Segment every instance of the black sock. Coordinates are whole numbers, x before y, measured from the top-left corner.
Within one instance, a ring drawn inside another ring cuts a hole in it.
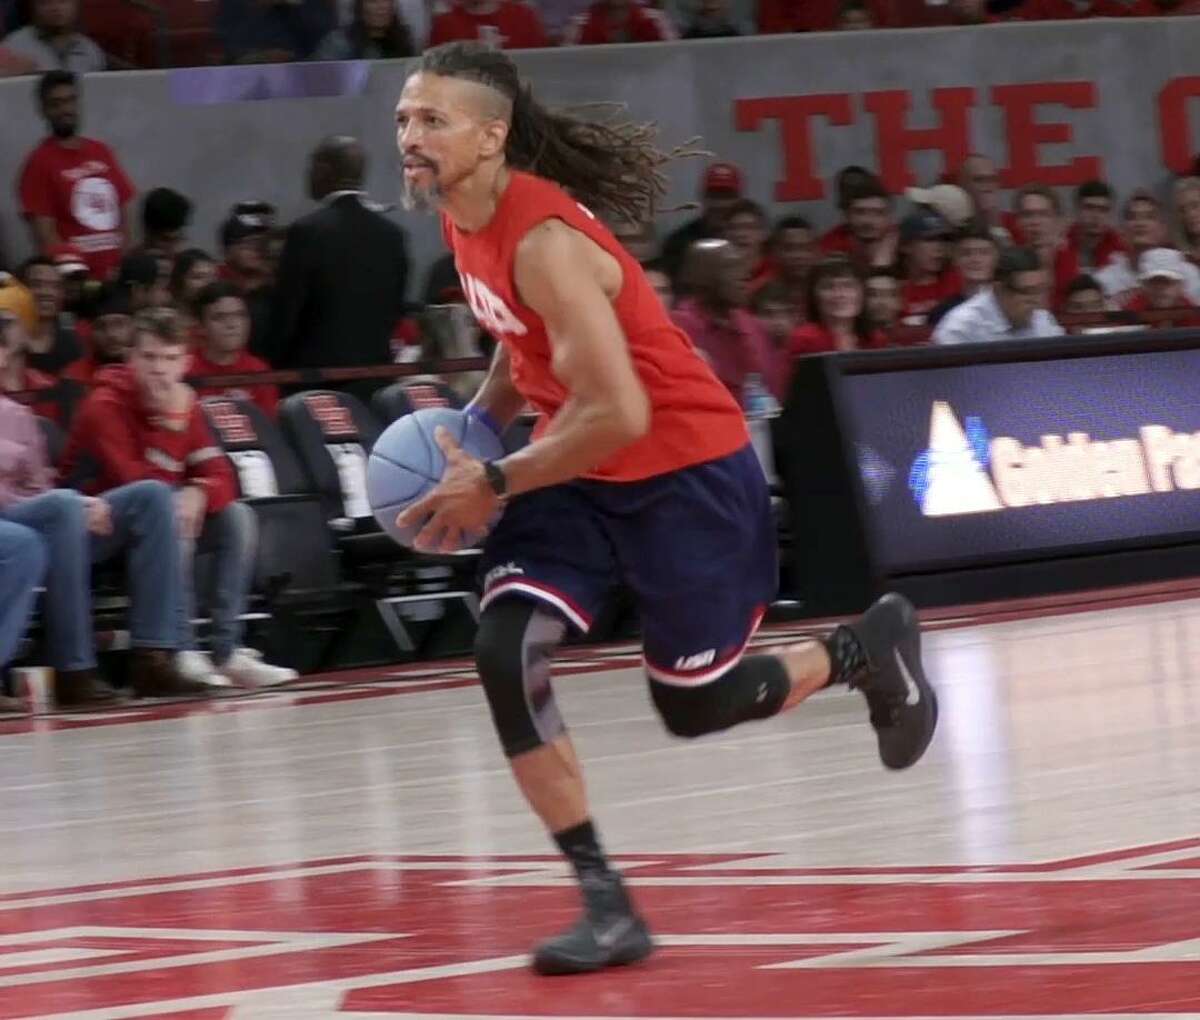
[[[604,877],[613,874],[603,850],[600,846],[593,822],[589,818],[577,825],[554,834],[554,838],[561,851],[570,862],[581,881],[586,877]]]
[[[841,625],[820,640],[828,653],[831,663],[831,671],[826,686],[845,683],[853,685],[864,676],[870,666],[865,650],[855,633],[848,627]]]

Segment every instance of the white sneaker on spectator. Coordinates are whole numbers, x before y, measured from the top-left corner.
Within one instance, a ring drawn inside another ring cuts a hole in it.
[[[211,686],[218,687],[225,687],[232,686],[232,681],[216,668],[207,654],[203,652],[194,650],[187,650],[176,653],[175,662],[177,671],[185,678]]]
[[[274,666],[262,660],[261,652],[248,648],[239,648],[234,651],[229,660],[220,667],[220,672],[236,685],[249,688],[273,686],[292,681],[298,678],[298,673],[292,669]]]

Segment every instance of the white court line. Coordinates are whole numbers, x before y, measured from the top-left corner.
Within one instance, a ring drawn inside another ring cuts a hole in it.
[[[267,944],[208,951],[169,949],[169,955],[160,958],[96,964],[53,971],[0,976],[0,989],[35,984],[56,983],[127,973],[137,973],[259,958],[290,953],[315,951],[410,937],[404,933],[347,933],[245,932],[174,929],[107,927],[65,929],[91,937],[114,937],[154,939],[186,939],[200,943],[207,941],[261,941]],[[63,937],[61,929],[39,933],[56,940]]]

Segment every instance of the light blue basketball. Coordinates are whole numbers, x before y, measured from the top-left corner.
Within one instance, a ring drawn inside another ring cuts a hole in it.
[[[462,411],[449,408],[426,408],[398,419],[383,432],[371,451],[367,467],[367,494],[372,511],[381,528],[400,544],[411,548],[421,524],[399,529],[394,522],[398,514],[438,484],[445,469],[445,458],[434,438],[435,429],[443,426],[466,452],[481,460],[496,460],[504,455],[502,444],[492,430]],[[485,536],[481,534],[468,536],[467,545],[474,545]]]

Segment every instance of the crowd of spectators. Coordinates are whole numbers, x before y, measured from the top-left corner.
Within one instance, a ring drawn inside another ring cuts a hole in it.
[[[0,0],[0,74],[28,74],[60,69],[84,73],[115,67],[399,58],[419,53],[426,45],[471,38],[509,49],[662,41],[747,35],[940,25],[989,25],[1003,22],[1200,14],[1200,0],[753,0],[737,7],[729,0],[449,0],[224,0],[164,5],[167,32],[139,5],[103,0]]]
[[[47,604],[48,624],[87,605],[73,578],[91,561],[155,555],[133,541],[165,492],[182,552],[174,573],[134,600],[159,609],[135,614],[136,691],[148,695],[193,693],[226,683],[257,685],[288,677],[242,646],[238,624],[256,535],[225,460],[217,454],[197,401],[226,394],[252,400],[269,418],[275,416],[281,392],[273,382],[222,384],[222,378],[282,369],[380,365],[419,353],[418,312],[422,306],[464,302],[450,258],[412,272],[404,227],[365,195],[366,155],[353,137],[324,138],[311,152],[306,183],[315,211],[286,226],[269,203],[248,198],[228,210],[212,246],[191,234],[194,201],[168,187],[138,188],[111,147],[82,133],[80,77],[60,67],[35,79],[47,136],[26,155],[13,195],[35,253],[0,276],[0,395],[0,420],[0,577],[38,568],[57,581]],[[1006,201],[992,159],[974,153],[933,185],[894,196],[867,167],[845,166],[833,181],[838,221],[824,230],[794,209],[774,215],[753,200],[742,168],[722,161],[700,167],[697,215],[663,237],[655,223],[611,223],[615,235],[642,264],[665,306],[750,414],[785,398],[796,360],[817,353],[1056,335],[1063,327],[1105,329],[1136,322],[1200,327],[1200,176],[1179,177],[1165,203],[1147,189],[1119,196],[1102,180],[1081,184],[1066,204],[1052,187],[1026,186]],[[93,654],[77,636],[63,639],[60,699],[65,704],[102,704],[112,696],[95,675]],[[191,564],[197,549],[216,555],[212,643],[206,655],[194,646]],[[12,656],[26,602],[0,593],[0,666]],[[65,433],[66,453],[52,465],[30,414],[55,422]],[[75,549],[71,566],[55,566],[58,547]],[[377,9],[369,0],[359,0],[357,16]],[[53,488],[56,478],[88,492]],[[359,37],[347,29],[338,46]]]

